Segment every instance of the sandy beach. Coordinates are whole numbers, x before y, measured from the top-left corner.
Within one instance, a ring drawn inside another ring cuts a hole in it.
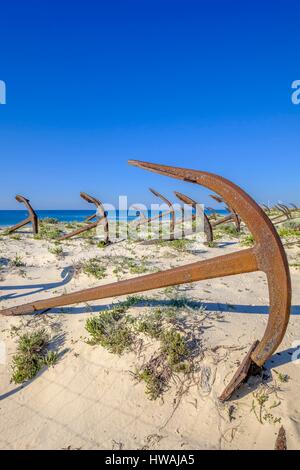
[[[300,413],[299,408],[300,364],[294,361],[300,339],[300,295],[299,246],[287,248],[293,287],[292,313],[287,333],[278,351],[266,365],[262,376],[253,377],[225,404],[220,403],[218,398],[253,342],[261,338],[267,321],[269,300],[265,274],[259,272],[227,277],[143,293],[125,312],[134,328],[136,319],[148,318],[160,309],[165,328],[173,328],[186,338],[192,353],[189,360],[190,371],[172,373],[162,393],[153,401],[145,392],[145,383],[137,378],[136,372],[159,353],[160,344],[156,339],[139,331],[129,349],[117,355],[99,344],[91,345],[85,321],[126,298],[110,299],[51,310],[45,313],[20,317],[0,317],[1,340],[6,354],[0,369],[0,447],[4,449],[257,449],[273,449],[280,426],[285,427],[289,449],[298,449],[300,444]],[[92,237],[76,238],[55,245],[54,240],[36,239],[27,229],[9,237],[1,235],[0,268],[1,308],[41,299],[173,267],[245,249],[239,238],[223,233],[212,247],[204,245],[200,235],[191,235],[188,242],[178,246],[166,243],[148,246],[140,242],[125,240],[100,248]],[[52,367],[43,367],[33,379],[20,384],[11,382],[13,357],[16,353],[19,334],[45,328],[51,339],[49,348],[58,352],[58,362]],[[97,258],[103,269],[102,278],[97,279],[82,269],[87,259]]]

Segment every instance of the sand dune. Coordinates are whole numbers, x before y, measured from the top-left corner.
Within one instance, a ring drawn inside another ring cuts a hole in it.
[[[293,287],[293,309],[287,334],[278,352],[267,365],[263,381],[260,377],[253,378],[239,390],[230,402],[222,405],[217,398],[254,340],[261,338],[267,320],[268,304],[268,292],[265,276],[260,273],[249,274],[200,282],[189,286],[182,286],[170,294],[164,290],[148,292],[145,296],[148,300],[131,307],[128,313],[133,316],[145,315],[155,308],[166,305],[174,295],[193,300],[198,309],[182,308],[181,328],[197,339],[198,349],[193,360],[194,372],[191,377],[180,374],[172,379],[167,390],[157,400],[151,401],[145,394],[145,386],[132,378],[135,368],[157,351],[157,344],[142,336],[138,351],[130,351],[118,356],[98,345],[94,346],[87,344],[86,320],[116,299],[102,300],[89,305],[77,305],[53,310],[45,314],[25,317],[0,317],[1,340],[6,347],[6,360],[0,367],[0,447],[4,449],[211,449],[273,449],[278,431],[282,424],[286,430],[289,449],[298,449],[300,444],[300,415],[299,408],[300,364],[290,359],[297,350],[296,342],[300,342],[300,271],[295,267],[291,267]],[[116,272],[116,264],[123,256],[142,260],[145,268],[152,271],[231,252],[241,249],[237,239],[225,238],[214,249],[204,246],[199,237],[182,252],[165,246],[145,246],[125,241],[101,249],[83,239],[74,239],[62,244],[64,256],[58,256],[48,251],[54,242],[34,239],[29,233],[22,233],[19,239],[1,237],[1,269],[0,274],[1,308],[72,291],[138,275],[127,272]],[[19,332],[31,330],[44,325],[55,340],[54,346],[61,354],[55,367],[43,368],[34,379],[21,385],[10,383],[12,358],[16,350],[17,340],[11,333],[14,326]],[[100,280],[94,279],[76,268],[80,260],[100,256],[106,267],[105,277]],[[299,257],[299,249],[294,248],[287,251],[292,265]],[[261,424],[259,399],[262,395],[267,397],[262,413],[263,420]],[[11,260],[20,255],[24,266],[12,266]],[[287,381],[281,380],[286,375]]]

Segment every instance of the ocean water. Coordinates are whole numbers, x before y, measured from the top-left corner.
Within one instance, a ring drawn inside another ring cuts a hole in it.
[[[80,222],[84,221],[88,217],[96,212],[92,210],[36,210],[37,214],[40,219],[53,218],[61,222],[74,222],[72,221]],[[5,227],[16,224],[25,219],[28,215],[27,210],[0,210],[0,227]],[[132,211],[117,211],[116,214],[112,211],[108,211],[108,218],[111,220],[125,221],[127,217],[130,222],[139,216],[134,210]],[[228,213],[224,210],[218,210],[217,212],[222,215]],[[150,212],[144,211],[145,216],[150,216]],[[158,211],[153,211],[152,215],[158,214]],[[178,213],[178,217],[180,217],[182,213]],[[205,212],[209,214],[209,210]]]

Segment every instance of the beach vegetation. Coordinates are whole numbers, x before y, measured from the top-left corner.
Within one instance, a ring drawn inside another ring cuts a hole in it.
[[[255,240],[252,234],[250,232],[250,234],[243,236],[240,242],[242,246],[249,247],[250,247],[254,246],[255,242]]]
[[[140,333],[142,333],[150,337],[150,338],[159,339],[162,332],[162,313],[160,309],[155,309],[153,314],[149,314],[139,319],[135,320],[135,330]]]
[[[125,323],[121,321],[122,316],[113,310],[111,311],[103,312],[98,316],[89,318],[86,323],[86,329],[93,338],[87,343],[91,345],[96,345],[98,344],[107,349],[112,353],[120,355],[131,346],[133,339],[131,331]]]
[[[10,262],[11,266],[16,267],[25,267],[26,265],[26,263],[25,263],[20,255],[16,254],[14,258],[10,260]]]
[[[12,234],[10,237],[11,239],[16,240],[17,240],[17,241],[21,239],[21,235],[19,234]]]
[[[102,260],[98,257],[94,257],[87,260],[82,263],[82,271],[87,275],[91,277],[95,277],[97,279],[102,279],[105,277],[106,273],[106,268],[103,264]]]
[[[163,332],[162,330],[157,337],[160,342],[160,352],[152,357],[149,361],[140,368],[135,371],[134,376],[135,380],[145,383],[145,392],[150,400],[155,400],[161,396],[168,388],[171,379],[175,373],[189,373],[192,369],[191,363],[188,361],[190,353],[185,340],[175,329],[170,329]],[[152,329],[149,331],[142,331],[147,334],[152,335]]]
[[[240,232],[238,232],[235,226],[236,225],[230,224],[224,224],[218,228],[219,232],[221,232],[231,237],[235,237],[236,238],[240,236]]]
[[[81,227],[82,225],[83,224],[73,221],[75,222],[68,222],[64,224],[66,225],[64,225],[66,229],[68,229],[73,230]]]
[[[187,341],[174,327],[170,328],[166,328],[166,321],[174,321],[174,311],[168,308],[158,309],[151,312],[144,318],[137,318],[134,330],[158,341],[158,354],[155,354],[148,362],[134,372],[134,378],[139,382],[145,382],[145,394],[152,400],[156,400],[168,387],[170,381],[174,373],[182,373],[186,374],[190,372],[192,368],[190,360],[190,351],[187,345]]]
[[[300,263],[298,262],[293,262],[289,263],[290,267],[292,267],[298,270],[300,267]]]
[[[88,319],[85,326],[92,339],[87,342],[91,345],[96,345],[98,344],[107,349],[112,353],[120,355],[124,353],[124,351],[129,350],[134,340],[133,332],[127,323],[124,315],[128,309],[140,301],[140,297],[130,296],[124,301],[113,305],[109,310],[105,311],[97,316],[94,316]]]
[[[297,229],[292,226],[280,226],[282,227],[278,228],[278,233],[281,238],[287,238],[296,237],[300,237],[300,230]]]
[[[166,387],[166,382],[161,374],[156,373],[156,371],[152,369],[149,366],[141,370],[137,370],[135,374],[134,373],[135,379],[139,382],[145,382],[145,392],[149,399],[153,401],[160,397],[160,396],[164,391]]]
[[[41,222],[44,224],[55,225],[59,223],[58,219],[51,217],[46,217],[41,220]]]
[[[105,248],[108,244],[108,243],[103,240],[101,240],[97,243],[97,247],[101,249]]]
[[[175,239],[170,241],[166,240],[162,240],[158,242],[159,245],[163,247],[166,246],[177,251],[182,252],[187,251],[190,246],[194,243],[194,240],[186,239],[182,239],[184,238],[180,239]]]
[[[267,392],[263,387],[261,389],[253,393],[253,397],[251,410],[254,414],[258,421],[262,425],[266,423],[273,424],[277,424],[281,422],[281,418],[274,416],[273,411],[270,411],[277,408],[281,405],[281,401],[277,400],[273,401],[270,405],[269,398],[270,400],[270,392]]]
[[[63,250],[62,246],[58,245],[54,245],[54,246],[48,248],[48,251],[52,254],[58,257],[62,257],[63,255]]]
[[[171,307],[174,309],[180,309],[185,307],[191,304],[190,299],[185,295],[177,292],[174,296],[170,297],[169,300],[170,307]]]
[[[85,231],[80,234],[79,233],[80,237],[81,237],[87,240],[91,238],[94,238],[96,235],[96,228],[92,228],[92,229]]]
[[[156,400],[162,393],[168,389],[171,379],[174,375],[179,373],[188,374],[192,371],[192,349],[188,346],[187,339],[177,327],[181,318],[178,314],[178,307],[168,306],[152,309],[145,315],[134,316],[128,313],[129,308],[146,299],[136,296],[129,296],[125,301],[114,304],[107,310],[88,319],[86,323],[86,329],[90,335],[89,345],[100,345],[112,353],[120,355],[125,352],[140,350],[145,337],[154,341],[156,353],[136,369],[133,375],[136,381],[145,383],[145,393],[152,400]],[[186,306],[186,298],[181,302],[175,301],[175,305]]]
[[[34,238],[38,240],[43,239],[49,240],[53,240],[58,238],[62,235],[62,230],[55,226],[55,224],[51,224],[46,223],[42,220],[39,225],[39,230],[38,234],[34,235]]]
[[[45,329],[41,328],[31,332],[26,332],[19,336],[17,351],[12,360],[12,373],[11,382],[18,384],[22,383],[31,379],[40,371],[43,366],[52,366],[58,361],[58,354],[54,351],[48,351],[49,341],[49,337]]]
[[[290,378],[287,374],[284,374],[279,372],[275,370],[274,371],[280,383],[288,383]]]
[[[118,276],[121,274],[124,274],[128,272],[132,274],[141,274],[146,272],[150,270],[148,265],[147,267],[147,257],[144,256],[140,259],[136,259],[132,257],[125,256],[121,256],[114,259],[114,266],[113,273]]]
[[[163,332],[160,336],[161,346],[161,350],[166,356],[168,362],[171,367],[177,366],[187,358],[188,354],[188,349],[185,341],[183,337],[174,328]]]

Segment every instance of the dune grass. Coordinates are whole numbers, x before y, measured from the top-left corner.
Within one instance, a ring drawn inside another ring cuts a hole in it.
[[[58,356],[56,352],[47,350],[49,343],[49,337],[45,329],[41,328],[31,332],[27,332],[19,336],[17,351],[12,360],[12,368],[13,370],[11,378],[11,382],[18,384],[22,383],[31,379],[38,373],[43,366],[52,366],[57,362]]]
[[[100,280],[104,278],[106,274],[106,268],[103,264],[102,260],[98,257],[94,257],[87,260],[83,262],[82,267],[82,271],[87,275],[91,277],[93,277]]]

